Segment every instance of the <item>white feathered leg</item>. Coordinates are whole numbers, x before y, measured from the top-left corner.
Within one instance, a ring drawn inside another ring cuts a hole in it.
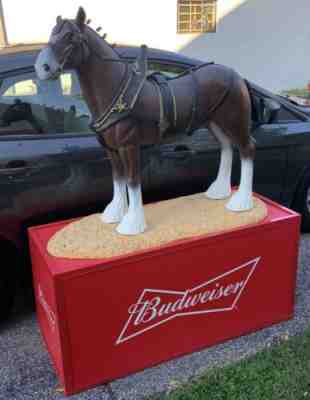
[[[101,216],[102,221],[106,223],[116,223],[122,220],[123,217],[126,213],[128,209],[127,195],[126,190],[126,182],[123,180],[119,180],[113,179],[113,198],[111,202],[107,206]]]
[[[129,201],[129,208],[127,214],[123,218],[121,222],[116,229],[120,234],[129,235],[136,235],[145,231],[146,227],[142,198],[141,186],[140,184],[135,186],[129,184],[127,185],[128,189]]]
[[[231,173],[232,169],[233,153],[231,143],[227,136],[223,132],[216,124],[210,122],[210,127],[212,132],[221,144],[221,151],[220,164],[218,174],[216,180],[212,183],[208,189],[205,194],[208,198],[213,199],[223,199],[229,197],[231,193]]]
[[[241,176],[240,185],[238,191],[235,193],[233,195],[227,204],[226,208],[232,211],[245,211],[249,210],[253,208],[253,160],[249,158],[241,158]]]

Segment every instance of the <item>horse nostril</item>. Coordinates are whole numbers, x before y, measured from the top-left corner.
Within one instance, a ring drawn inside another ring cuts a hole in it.
[[[43,68],[45,72],[49,72],[50,70],[50,66],[47,64],[43,64]]]

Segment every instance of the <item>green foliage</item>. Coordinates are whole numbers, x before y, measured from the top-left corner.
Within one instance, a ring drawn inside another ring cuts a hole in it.
[[[309,93],[307,89],[308,88],[294,88],[296,89],[291,89],[283,91],[281,94],[284,95],[295,96],[304,97],[308,97]]]
[[[248,400],[299,400],[310,399],[310,330],[303,336],[294,338],[259,353],[252,357],[240,361],[233,365],[218,369],[211,370],[208,374],[189,385],[174,390],[171,394],[152,397],[153,400]]]

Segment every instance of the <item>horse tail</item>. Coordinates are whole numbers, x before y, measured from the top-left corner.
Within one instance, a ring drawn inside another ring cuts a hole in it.
[[[252,123],[251,128],[251,132],[255,131],[262,123],[260,120],[257,108],[257,106],[253,92],[253,90],[249,81],[245,79],[244,80],[244,81],[248,90],[249,96],[250,96],[251,108],[251,117]]]

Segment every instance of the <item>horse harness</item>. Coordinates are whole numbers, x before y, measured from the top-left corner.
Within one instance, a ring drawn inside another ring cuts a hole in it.
[[[90,125],[91,129],[100,135],[100,143],[110,151],[116,152],[117,150],[107,145],[102,134],[108,129],[122,120],[131,116],[140,93],[146,81],[147,80],[153,84],[157,89],[160,107],[158,126],[160,133],[160,141],[167,129],[172,130],[177,126],[177,107],[175,95],[169,81],[175,78],[170,78],[159,72],[155,72],[148,75],[147,62],[147,47],[143,44],[140,55],[130,69],[129,61],[119,60],[125,63],[125,72],[118,91],[109,106],[101,116]],[[198,96],[198,82],[194,72],[198,69],[207,65],[214,64],[212,61],[208,63],[203,63],[195,67],[190,68],[179,75],[176,78],[187,74],[191,75],[193,84],[192,88],[192,105],[191,114],[187,125],[186,132],[189,136],[193,133],[197,116]],[[223,102],[230,91],[230,86],[217,103],[209,111],[209,115],[215,111]]]

